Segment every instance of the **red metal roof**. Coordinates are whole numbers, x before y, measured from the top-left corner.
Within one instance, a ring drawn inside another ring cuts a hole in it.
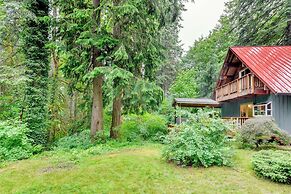
[[[291,46],[260,46],[256,47],[231,47],[230,49],[243,63],[245,65],[263,82],[266,84],[266,85],[272,92],[277,93],[291,94]]]

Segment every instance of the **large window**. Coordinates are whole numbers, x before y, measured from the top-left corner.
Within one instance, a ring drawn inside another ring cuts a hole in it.
[[[266,104],[254,105],[254,116],[272,116],[272,103],[270,102]]]

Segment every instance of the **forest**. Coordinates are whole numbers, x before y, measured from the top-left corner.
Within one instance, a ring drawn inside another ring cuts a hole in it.
[[[178,142],[167,136],[168,130],[167,126],[173,124],[175,111],[172,106],[173,98],[187,98],[212,97],[216,82],[225,57],[230,46],[279,45],[291,45],[291,2],[287,0],[229,0],[225,5],[225,9],[215,28],[210,31],[208,36],[202,37],[195,41],[188,51],[183,50],[179,35],[186,0],[62,0],[0,0],[0,177],[3,169],[15,160],[21,160],[52,152],[58,152],[61,148],[89,150],[97,147],[103,151],[90,150],[99,154],[125,146],[137,146],[137,142],[169,142],[178,146]],[[166,160],[173,161],[173,148],[166,148],[163,153]],[[218,119],[211,122],[210,126],[221,126],[217,134],[226,130],[225,125]],[[224,165],[224,158],[219,162],[210,162],[206,158],[201,166]],[[4,193],[17,192],[11,181]],[[198,111],[197,115],[192,115],[193,119],[198,116],[212,120],[203,112]],[[186,129],[182,137],[186,141],[192,132]],[[51,188],[53,192],[76,192],[79,190],[55,190]],[[25,192],[43,192],[46,190],[21,190]],[[212,141],[225,141],[217,135]],[[104,189],[105,193],[120,191]],[[283,186],[284,192],[288,193],[289,187]],[[92,189],[83,192],[94,193]],[[134,190],[121,190],[126,193]],[[199,124],[192,124],[199,128]],[[152,190],[153,194],[159,190]],[[55,156],[62,157],[60,153]]]

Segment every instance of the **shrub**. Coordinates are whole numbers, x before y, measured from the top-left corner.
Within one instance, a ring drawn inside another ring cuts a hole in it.
[[[166,141],[166,146],[163,152],[163,157],[167,160],[176,163],[177,165],[190,166],[202,166],[207,167],[215,165],[221,166],[230,164],[229,160],[230,156],[230,150],[227,145],[226,131],[228,130],[228,126],[224,123],[222,119],[214,117],[212,113],[199,111],[197,114],[190,115],[188,122],[181,125],[178,130],[173,131],[167,136]]]
[[[0,161],[9,160],[17,160],[26,159],[32,156],[33,154],[41,151],[41,147],[39,146],[33,146],[32,144],[32,140],[29,139],[26,134],[29,130],[24,125],[16,122],[16,123],[0,121]]]
[[[174,122],[175,114],[175,109],[172,104],[172,100],[171,98],[169,99],[165,99],[161,105],[158,112],[159,114],[164,116],[166,119],[168,123],[167,124],[173,123]]]
[[[252,161],[254,171],[260,176],[270,179],[273,181],[283,183],[291,184],[291,152],[287,151],[277,150],[278,151],[268,150],[262,150],[254,155]]]
[[[85,130],[79,133],[76,133],[72,135],[68,136],[66,136],[58,140],[55,144],[55,149],[71,149],[75,148],[80,149],[87,149],[95,145],[91,142],[90,136],[90,132],[89,130]]]
[[[165,135],[167,132],[167,124],[166,126],[167,121],[166,120],[163,116],[155,114],[146,114],[144,115],[130,115],[126,117],[123,123],[120,128],[120,138],[123,140],[129,141],[148,140],[157,140],[159,136]]]
[[[247,120],[242,127],[238,132],[238,140],[242,145],[244,147],[259,147],[259,145],[267,145],[276,142],[281,144],[286,145],[290,144],[290,136],[285,132],[279,128],[272,117],[258,117]]]

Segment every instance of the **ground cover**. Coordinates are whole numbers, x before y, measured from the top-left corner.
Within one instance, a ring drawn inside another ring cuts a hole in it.
[[[48,152],[30,159],[16,162],[11,162],[0,168],[0,193],[257,193],[291,193],[291,185],[279,184],[257,177],[251,168],[251,158],[255,151],[245,150],[236,150],[232,167],[189,168],[182,168],[166,162],[161,159],[161,153],[162,145],[154,144],[147,144],[145,145],[138,145],[115,149],[107,149],[95,147],[88,151],[83,151],[77,150],[68,152],[64,151]]]

